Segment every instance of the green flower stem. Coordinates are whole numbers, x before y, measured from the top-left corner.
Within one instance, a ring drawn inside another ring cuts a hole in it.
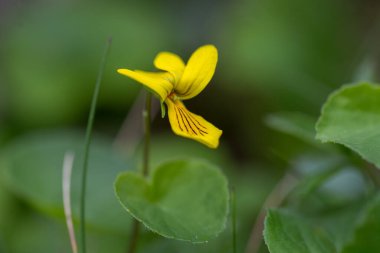
[[[298,183],[298,179],[293,175],[294,171],[290,171],[276,184],[272,191],[267,197],[260,211],[252,228],[250,237],[246,248],[245,253],[258,253],[262,242],[262,238],[264,226],[264,222],[267,212],[267,208],[274,208],[279,207],[286,198],[291,191],[295,188]]]
[[[144,124],[144,136],[145,134],[144,142],[143,161],[142,174],[146,177],[148,177],[149,173],[149,165],[150,143],[150,134],[151,126],[150,128],[151,116],[151,96],[152,96],[150,92],[147,92],[146,97],[146,101],[145,108],[143,112]],[[134,219],[131,230],[131,236],[128,251],[128,253],[133,253],[136,251],[139,234],[140,228],[140,223],[138,220]]]
[[[347,149],[343,149],[345,156],[346,154],[350,162],[354,165],[358,170],[364,177],[370,186],[373,187],[373,191],[380,188],[380,174],[379,170],[374,164],[367,161],[363,159],[359,156],[354,151]]]
[[[132,224],[131,231],[131,236],[129,245],[128,249],[128,253],[134,253],[136,251],[138,238],[139,236],[140,226],[140,222],[138,220],[134,219]]]
[[[373,184],[374,188],[379,189],[380,187],[380,174],[378,168],[376,168],[376,166],[368,162],[364,161],[364,165],[361,167],[364,174],[368,179]]]
[[[96,106],[100,88],[100,86],[107,58],[112,40],[108,39],[103,55],[98,74],[93,95],[91,104],[87,126],[86,133],[84,149],[83,167],[82,174],[81,190],[80,203],[80,212],[81,246],[81,253],[86,253],[86,243],[85,220],[85,210],[86,190],[88,163],[90,146],[95,113]]]
[[[145,138],[144,145],[143,164],[143,174],[146,178],[149,174],[149,163],[150,143],[150,134],[151,126],[150,128],[151,114],[151,96],[152,96],[150,92],[147,92],[146,97],[146,104],[145,109],[143,113],[144,123],[144,128]]]
[[[236,202],[235,193],[235,189],[233,186],[230,192],[231,210],[232,231],[232,243],[233,253],[237,253],[237,244],[236,240],[237,236],[236,231]]]

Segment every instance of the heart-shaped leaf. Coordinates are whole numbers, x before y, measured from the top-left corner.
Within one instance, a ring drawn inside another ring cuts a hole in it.
[[[228,210],[228,189],[226,179],[219,169],[209,163],[199,160],[178,160],[168,162],[160,166],[154,171],[151,179],[146,179],[139,174],[131,172],[126,172],[119,175],[115,183],[115,191],[121,203],[128,212],[150,229],[165,237],[195,242],[204,242],[215,236],[224,229]]]
[[[322,113],[316,126],[317,134],[316,138],[324,142],[333,142],[342,144],[357,152],[366,160],[373,163],[380,169],[380,158],[379,154],[380,146],[380,86],[367,83],[359,83],[361,84],[345,86],[331,95],[323,107]]]

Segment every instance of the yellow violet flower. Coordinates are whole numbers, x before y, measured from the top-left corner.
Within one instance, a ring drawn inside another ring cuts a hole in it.
[[[217,148],[222,131],[207,121],[202,117],[188,111],[182,101],[196,96],[206,87],[214,74],[218,58],[217,49],[212,45],[206,45],[197,49],[191,56],[186,65],[178,55],[168,52],[162,52],[158,54],[154,60],[154,67],[165,72],[148,72],[137,70],[133,71],[128,69],[117,69],[118,73],[125,75],[141,83],[150,90],[160,99],[161,103],[165,102],[167,106],[169,120],[171,127],[175,134],[198,141],[211,148]]]

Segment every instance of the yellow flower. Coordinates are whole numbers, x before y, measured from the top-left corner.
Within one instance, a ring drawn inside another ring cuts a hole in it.
[[[160,52],[153,61],[156,68],[165,72],[148,72],[136,70],[134,71],[127,69],[118,69],[118,73],[125,75],[141,83],[150,90],[160,99],[161,103],[165,102],[168,109],[168,115],[171,126],[175,134],[201,142],[211,148],[217,148],[222,131],[207,121],[202,117],[192,113],[186,109],[182,101],[196,96],[206,87],[214,74],[218,57],[217,49],[212,45],[206,45],[197,49],[191,56],[186,65],[180,57],[175,54],[168,52]]]

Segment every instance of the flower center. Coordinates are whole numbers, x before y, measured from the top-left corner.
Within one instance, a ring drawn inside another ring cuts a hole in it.
[[[175,101],[179,99],[177,95],[176,95],[174,91],[172,91],[168,96],[168,98],[172,100],[173,101]]]

